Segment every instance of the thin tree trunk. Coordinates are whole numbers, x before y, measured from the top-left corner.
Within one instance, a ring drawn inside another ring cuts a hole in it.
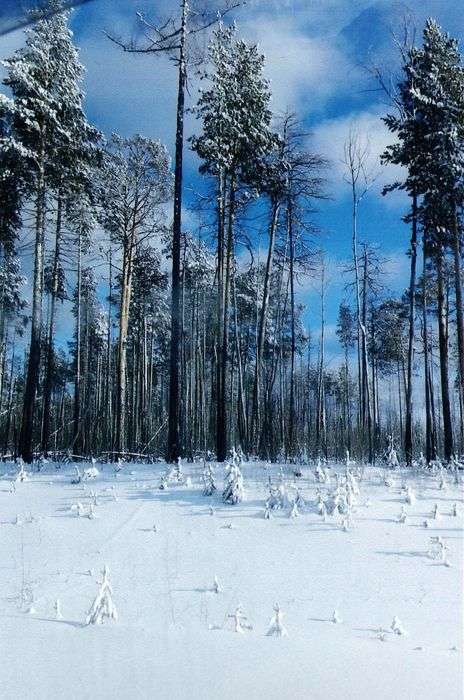
[[[46,455],[49,447],[49,443],[51,416],[51,399],[55,357],[54,346],[54,341],[56,321],[56,308],[59,280],[59,266],[61,251],[62,223],[62,198],[60,193],[57,199],[57,212],[55,236],[55,246],[53,262],[49,323],[48,333],[47,352],[46,371],[44,385],[43,419],[42,436],[42,442],[41,446],[42,452]]]
[[[178,89],[176,123],[174,189],[174,206],[172,248],[171,314],[170,360],[168,434],[166,457],[168,462],[175,462],[180,454],[179,439],[179,371],[181,334],[180,327],[180,304],[181,282],[180,260],[181,254],[181,239],[183,156],[184,124],[184,112],[186,77],[186,56],[185,58],[187,15],[188,9],[187,0],[182,0],[179,60],[178,67]]]
[[[407,365],[406,400],[404,443],[406,462],[407,466],[411,466],[413,455],[413,373],[414,351],[415,323],[415,294],[416,278],[417,256],[417,195],[413,193],[412,212],[411,257],[410,272],[409,295],[409,321],[408,342]]]
[[[22,418],[18,449],[25,462],[31,463],[33,459],[33,436],[35,405],[36,396],[39,380],[41,357],[41,337],[43,282],[45,219],[45,198],[44,145],[43,140],[39,156],[39,167],[37,179],[37,187],[35,221],[35,239],[31,331],[25,390],[24,390]]]
[[[443,419],[444,439],[444,456],[447,463],[451,460],[453,453],[453,438],[449,388],[448,348],[447,337],[445,311],[445,301],[443,271],[443,245],[439,244],[437,252],[437,278],[438,288],[437,292],[438,312],[439,345],[440,353],[440,371]]]

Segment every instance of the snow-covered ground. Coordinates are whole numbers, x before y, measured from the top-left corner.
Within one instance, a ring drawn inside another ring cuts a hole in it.
[[[190,482],[158,490],[164,465],[126,465],[116,477],[108,464],[93,483],[71,485],[72,467],[58,471],[51,465],[11,490],[12,465],[0,466],[0,697],[4,700],[165,699],[232,700],[243,699],[453,700],[462,696],[462,544],[463,504],[461,488],[449,477],[443,490],[437,478],[393,472],[391,486],[384,485],[384,470],[366,468],[353,511],[353,524],[346,533],[340,526],[340,516],[321,518],[315,506],[316,492],[333,488],[335,470],[344,473],[344,465],[332,466],[332,485],[315,484],[314,468],[303,467],[303,477],[295,480],[290,466],[283,469],[290,497],[296,480],[307,504],[296,518],[289,518],[289,507],[263,518],[269,472],[278,484],[278,468],[251,463],[243,468],[247,499],[234,506],[221,504],[222,468],[217,473],[219,492],[211,497],[202,496],[202,465],[183,465]],[[119,620],[86,626],[84,622],[97,593],[103,565],[107,565]],[[275,603],[279,603],[288,637],[267,636]],[[430,557],[430,537],[441,536],[450,566]],[[249,629],[236,634],[232,615],[240,603]],[[407,634],[398,636],[389,630],[394,616],[399,618]],[[414,503],[407,505],[404,485],[411,484]],[[88,517],[93,492],[97,493],[93,519]],[[408,517],[404,524],[397,522],[403,505]],[[55,602],[59,599],[62,619],[56,619]],[[336,624],[331,620],[335,609],[342,621]],[[440,518],[430,518],[436,503]],[[222,590],[213,591],[215,575]],[[82,503],[81,518],[75,508]],[[451,515],[456,502],[458,515]]]

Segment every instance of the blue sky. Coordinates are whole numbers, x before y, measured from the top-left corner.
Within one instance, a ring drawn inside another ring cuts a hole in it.
[[[410,0],[407,4],[385,0],[250,0],[246,6],[234,14],[239,34],[249,41],[257,41],[266,58],[266,70],[273,92],[273,110],[278,113],[290,109],[296,111],[312,134],[311,146],[331,161],[328,188],[331,200],[320,204],[317,220],[322,232],[318,243],[326,252],[330,283],[327,310],[329,358],[337,362],[338,350],[334,335],[338,306],[343,296],[344,283],[338,265],[350,255],[350,205],[348,188],[343,181],[343,144],[351,128],[369,135],[372,167],[377,169],[377,158],[390,139],[380,118],[387,109],[384,98],[376,91],[363,66],[370,61],[387,68],[396,64],[391,32],[400,26],[405,16],[411,17],[419,36],[426,16],[435,16],[445,29],[461,40],[464,36],[464,14],[461,0]],[[140,10],[151,16],[165,17],[176,4],[174,0],[95,0],[73,11],[72,26],[86,72],[85,84],[87,112],[90,120],[107,134],[113,131],[128,135],[138,132],[161,139],[173,151],[176,88],[174,67],[166,58],[155,56],[135,56],[122,53],[104,37],[103,30],[126,36],[136,35],[135,11]],[[383,198],[379,194],[382,184],[394,175],[384,171],[360,209],[360,238],[380,245],[383,255],[389,258],[384,270],[384,283],[397,293],[407,284],[408,259],[405,254],[408,246],[408,231],[400,221],[406,202],[400,195]],[[312,288],[316,281],[308,279],[299,292],[308,306],[307,321],[312,326],[318,326],[317,297]],[[195,156],[186,151],[186,203],[190,192],[200,187]],[[0,58],[7,56],[22,43],[21,31],[0,38]],[[190,78],[191,101],[195,99],[198,83],[194,75]],[[197,128],[193,116],[188,116],[186,124],[188,135]],[[186,211],[185,222],[193,221]]]

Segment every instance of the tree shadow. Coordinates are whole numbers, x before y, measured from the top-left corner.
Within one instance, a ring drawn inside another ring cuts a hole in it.
[[[409,558],[429,558],[428,551],[410,551],[404,552],[390,551],[386,551],[378,550],[374,553],[381,554],[385,556],[402,557]]]

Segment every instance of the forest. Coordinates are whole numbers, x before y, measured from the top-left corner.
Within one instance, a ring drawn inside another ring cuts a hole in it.
[[[212,456],[224,463],[232,448],[264,460],[303,463],[316,458],[343,460],[346,454],[373,463],[395,452],[406,465],[457,460],[464,450],[464,332],[462,250],[464,191],[464,65],[458,42],[431,17],[420,34],[398,28],[396,73],[387,75],[379,65],[364,66],[372,85],[382,94],[385,110],[382,119],[392,137],[377,166],[394,165],[399,180],[386,183],[380,198],[400,189],[407,203],[398,220],[410,231],[401,243],[409,270],[402,294],[390,294],[382,285],[382,252],[362,239],[363,204],[378,175],[370,165],[368,136],[354,125],[345,138],[343,176],[351,198],[351,214],[344,227],[353,252],[344,272],[346,295],[340,299],[336,333],[342,358],[335,366],[326,362],[325,311],[328,293],[323,221],[317,214],[320,204],[336,196],[330,189],[331,160],[311,147],[311,128],[293,111],[275,114],[271,108],[271,85],[265,74],[266,59],[258,46],[240,37],[239,3],[179,2],[176,13],[159,23],[140,13],[137,19],[144,31],[134,39],[109,32],[99,40],[116,45],[130,63],[134,53],[152,54],[154,68],[161,54],[172,59],[178,101],[167,119],[176,138],[172,157],[163,143],[142,135],[102,134],[88,119],[85,108],[83,67],[60,0],[50,0],[51,13],[42,15],[26,30],[23,46],[5,60],[0,109],[0,451],[4,459],[22,457],[25,462],[96,457],[144,461]],[[185,152],[196,154],[202,186],[185,206]],[[308,327],[301,287],[310,278],[318,294],[318,327]],[[185,117],[195,118],[195,134],[185,135]],[[191,96],[188,83],[196,75],[202,89]],[[57,323],[65,308],[66,324]]]
[[[455,700],[462,696],[463,663],[464,367],[463,266],[464,206],[464,19],[460,0],[409,0],[416,13],[394,0],[63,0],[0,0],[0,698],[6,700]]]

